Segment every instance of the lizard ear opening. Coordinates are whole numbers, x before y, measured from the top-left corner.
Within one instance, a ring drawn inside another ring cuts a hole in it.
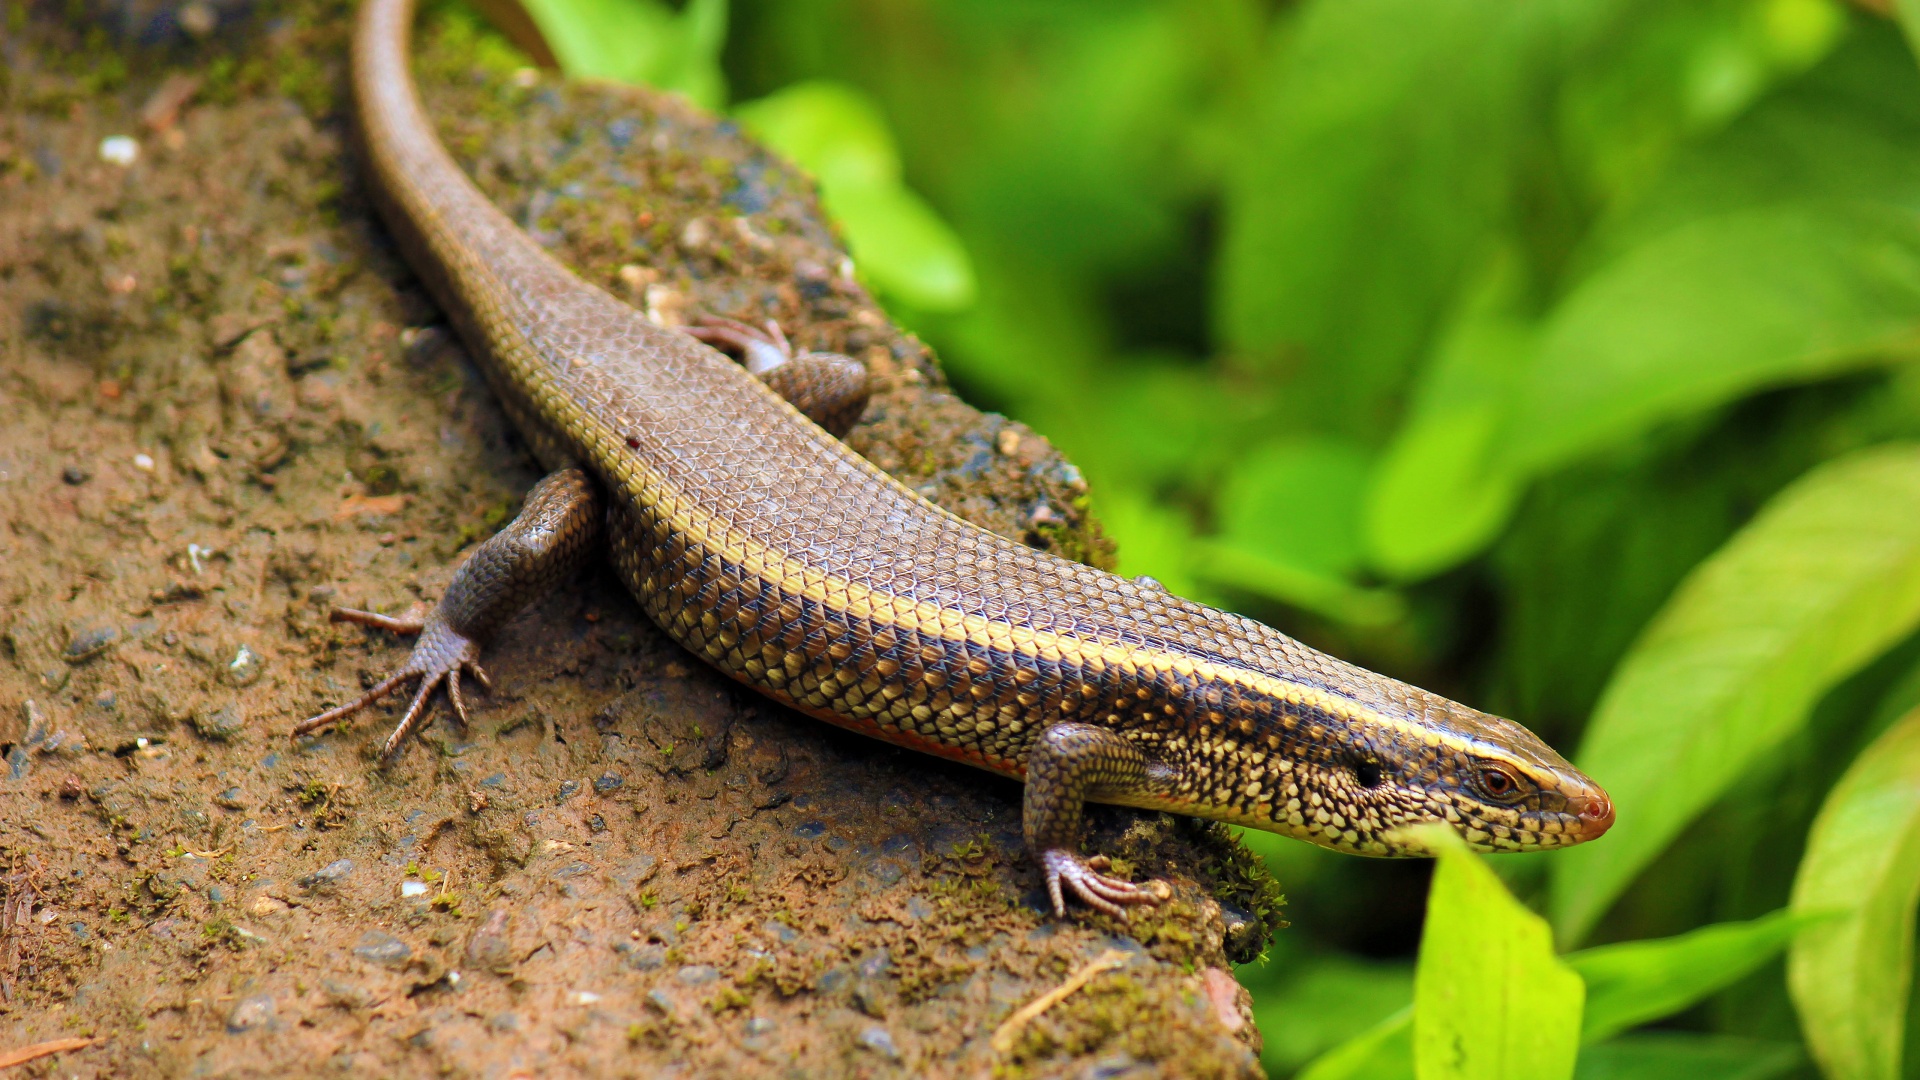
[[[1384,781],[1384,770],[1378,762],[1368,759],[1356,759],[1349,764],[1356,780],[1363,788],[1376,788]]]

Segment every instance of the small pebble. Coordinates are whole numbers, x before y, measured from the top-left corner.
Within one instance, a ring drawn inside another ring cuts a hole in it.
[[[564,802],[580,791],[582,784],[577,780],[569,779],[560,783],[555,799],[556,803]]]
[[[370,962],[392,967],[403,966],[412,956],[411,948],[403,941],[391,935],[376,931],[368,931],[352,951],[354,955]]]
[[[62,655],[69,664],[78,664],[104,653],[118,637],[118,632],[113,626],[91,628],[75,633],[70,639]]]
[[[624,784],[623,778],[610,772],[602,775],[593,782],[593,787],[596,793],[604,795],[616,790]]]
[[[213,710],[198,710],[191,715],[191,722],[196,732],[206,739],[223,742],[231,740],[245,729],[247,721],[245,714],[229,702]]]
[[[374,998],[370,992],[361,986],[334,979],[325,979],[321,984],[321,988],[331,1004],[337,1007],[352,1010],[367,1008],[373,1004]]]
[[[219,19],[218,13],[213,6],[200,0],[192,0],[180,8],[176,14],[179,25],[189,35],[196,38],[203,38],[212,33],[217,27]]]
[[[76,486],[83,484],[91,478],[91,474],[84,468],[76,464],[69,464],[62,471],[62,480],[69,485]]]
[[[76,776],[68,776],[62,782],[60,789],[60,796],[63,800],[72,801],[79,799],[84,793],[84,786],[81,780]]]
[[[135,454],[132,460],[136,468],[146,472],[153,472],[156,467],[155,459],[147,453],[141,452]]]
[[[634,946],[629,943],[622,943],[626,948],[617,950],[625,953],[627,966],[635,970],[642,971],[656,970],[664,966],[666,950],[664,946],[653,944]]]
[[[759,1036],[771,1033],[777,1026],[773,1020],[762,1017],[753,1017],[748,1019],[745,1025],[746,1035],[751,1036]]]
[[[889,1031],[882,1027],[874,1026],[866,1029],[859,1037],[860,1044],[866,1048],[896,1060],[902,1056]]]
[[[264,659],[245,644],[241,644],[237,649],[232,659],[226,664],[226,678],[233,686],[244,687],[258,680],[264,669]]]
[[[496,908],[490,912],[485,922],[471,935],[466,948],[466,957],[469,964],[483,970],[498,972],[509,970],[513,961],[511,944],[508,935],[510,915],[506,909]]]
[[[587,823],[591,832],[597,834],[603,832],[607,829],[607,824],[603,816],[596,813],[589,818]]]
[[[350,876],[354,868],[353,861],[346,859],[340,859],[330,863],[319,870],[299,878],[297,882],[302,888],[312,891],[318,891],[330,889],[338,885]]]
[[[1101,1057],[1095,1061],[1088,1072],[1084,1074],[1092,1080],[1113,1080],[1137,1071],[1140,1063],[1131,1055],[1123,1051]]]
[[[404,898],[413,898],[423,896],[430,890],[424,882],[409,880],[401,882],[400,889],[400,895]]]
[[[714,982],[719,978],[717,969],[709,965],[687,965],[679,969],[676,973],[676,979],[682,984],[691,986],[704,985]]]
[[[892,966],[889,951],[883,948],[861,959],[856,967],[857,974],[865,978],[876,978],[884,974]]]
[[[239,810],[244,809],[246,805],[240,788],[235,786],[227,788],[213,796],[213,801],[220,807],[231,810]]]
[[[229,1034],[242,1034],[266,1025],[274,1017],[275,1003],[272,995],[260,994],[244,998],[235,1004],[228,1016],[226,1023]]]
[[[105,137],[100,143],[98,151],[100,159],[108,163],[124,167],[130,166],[137,161],[140,147],[137,141],[129,136],[119,135]]]

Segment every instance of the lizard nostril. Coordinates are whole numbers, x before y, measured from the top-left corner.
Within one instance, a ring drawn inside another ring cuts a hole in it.
[[[1614,822],[1614,810],[1609,797],[1602,792],[1590,795],[1575,796],[1569,800],[1570,806],[1581,820],[1587,839],[1595,838],[1607,831]]]

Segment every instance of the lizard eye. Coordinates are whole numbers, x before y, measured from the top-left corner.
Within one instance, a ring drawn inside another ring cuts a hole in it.
[[[1479,765],[1476,774],[1477,785],[1483,795],[1491,801],[1499,803],[1510,803],[1518,800],[1525,792],[1524,782],[1507,766],[1487,763]]]
[[[1373,788],[1379,786],[1384,778],[1383,770],[1379,763],[1369,760],[1357,760],[1352,763],[1352,769],[1356,782],[1364,788]]]

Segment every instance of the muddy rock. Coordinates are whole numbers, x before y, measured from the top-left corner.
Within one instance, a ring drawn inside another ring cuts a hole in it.
[[[486,656],[495,684],[463,730],[444,706],[391,767],[377,757],[405,697],[297,742],[285,734],[298,720],[357,696],[406,656],[404,639],[327,621],[334,604],[400,613],[438,597],[459,559],[511,515],[537,474],[534,462],[370,210],[354,164],[344,106],[345,4],[30,4],[0,31],[0,453],[0,716],[23,719],[0,777],[1,910],[0,979],[0,1050],[77,1035],[97,1042],[27,1068],[47,1076],[567,1075],[1048,1076],[1257,1076],[1255,1035],[1225,973],[1279,925],[1274,884],[1222,829],[1134,811],[1095,809],[1090,840],[1125,874],[1169,882],[1174,899],[1126,924],[1080,910],[1054,920],[1020,842],[1018,785],[846,734],[775,706],[711,672],[655,631],[605,568],[593,568],[509,624]],[[782,324],[796,345],[860,358],[879,390],[849,444],[915,489],[984,527],[1074,559],[1109,561],[1079,474],[1037,432],[971,408],[950,393],[929,349],[894,326],[850,274],[805,178],[677,100],[610,86],[568,86],[478,42],[466,24],[429,15],[421,24],[417,72],[447,144],[499,205],[582,275],[666,323],[707,313]],[[1097,963],[1099,975],[1037,1016],[1008,1026],[1016,1011]]]

